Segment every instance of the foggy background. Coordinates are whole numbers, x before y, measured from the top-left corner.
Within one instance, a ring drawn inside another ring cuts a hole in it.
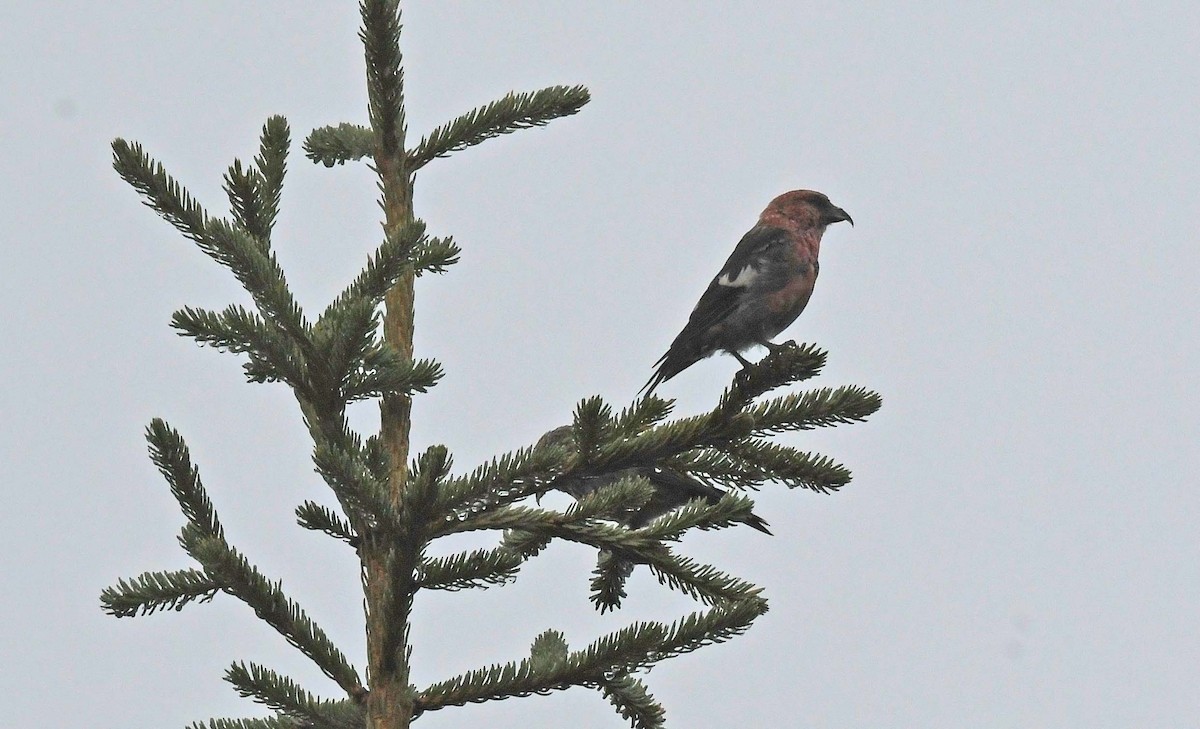
[[[774,194],[801,187],[824,191],[858,223],[827,232],[814,300],[784,336],[828,349],[829,366],[810,386],[862,385],[881,392],[885,405],[868,423],[788,436],[782,442],[827,454],[853,469],[854,481],[835,496],[765,487],[756,504],[776,536],[741,528],[689,537],[682,551],[763,586],[772,608],[743,637],[662,664],[645,679],[675,727],[1192,727],[1200,725],[1200,545],[1197,230],[1200,203],[1200,9],[1194,4],[1056,3],[1020,6],[763,3],[412,2],[404,12],[409,144],[440,123],[511,91],[582,82],[595,99],[578,115],[436,160],[418,174],[415,207],[434,235],[452,235],[465,251],[459,266],[418,281],[416,353],[442,361],[448,376],[415,406],[413,446],[447,443],[461,472],[567,421],[577,400],[594,393],[627,405],[739,237]],[[364,671],[361,594],[353,550],[294,525],[293,508],[304,499],[330,499],[310,463],[310,445],[286,387],[245,385],[238,358],[198,347],[166,326],[174,309],[249,302],[232,277],[150,212],[109,167],[111,138],[138,140],[215,215],[227,211],[220,178],[233,157],[252,158],[266,117],[286,115],[294,143],[274,242],[295,294],[314,313],[352,278],[381,238],[374,177],[361,163],[327,170],[307,162],[299,145],[314,126],[366,120],[366,94],[354,3],[10,3],[0,10],[0,132],[4,141],[0,226],[0,373],[3,590],[0,594],[0,689],[9,726],[76,725],[138,729],[265,713],[219,678],[232,660],[258,661],[333,699],[337,688],[234,598],[131,621],[102,615],[97,595],[120,577],[191,566],[174,541],[184,519],[146,455],[141,429],[158,415],[183,432],[232,542],[291,594]],[[575,649],[638,618],[672,620],[697,607],[638,570],[625,609],[599,617],[586,601],[593,551],[558,543],[505,588],[418,596],[413,637],[416,685],[524,656],[537,633],[559,628]],[[626,726],[597,691],[577,690],[426,714],[422,727]],[[709,408],[738,366],[730,356],[704,361],[660,388],[683,416]],[[371,429],[376,410],[359,405],[354,422]]]

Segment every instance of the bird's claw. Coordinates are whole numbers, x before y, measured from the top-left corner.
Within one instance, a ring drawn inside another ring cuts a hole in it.
[[[786,349],[793,349],[797,348],[797,344],[793,339],[782,343],[775,343],[765,340],[757,342],[766,348],[767,348],[769,353],[768,356],[775,354]]]

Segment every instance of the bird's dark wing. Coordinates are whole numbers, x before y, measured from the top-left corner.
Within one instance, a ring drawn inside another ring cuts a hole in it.
[[[639,476],[648,480],[654,491],[649,501],[637,512],[624,521],[632,528],[639,528],[654,519],[696,498],[703,498],[709,503],[716,503],[726,493],[720,489],[684,473],[670,468],[647,466],[637,466],[613,472],[558,480],[554,482],[553,487],[570,495],[578,501],[624,477]],[[535,450],[551,447],[576,448],[571,424],[553,429],[544,434],[535,445]],[[771,534],[765,521],[752,513],[744,522],[750,526],[767,534]]]
[[[787,231],[773,226],[757,225],[745,234],[691,312],[688,322],[674,340],[666,353],[655,363],[656,372],[643,388],[649,395],[656,387],[712,352],[704,350],[703,337],[710,328],[730,315],[748,293],[751,282],[760,274],[758,266],[771,249],[790,244]]]
[[[628,525],[633,528],[639,528],[654,519],[673,510],[694,499],[702,499],[711,504],[718,502],[726,492],[712,485],[670,468],[658,467],[638,467],[636,473],[646,478],[654,488],[654,494],[650,501],[630,520]],[[771,535],[767,523],[756,515],[752,514],[746,518],[744,523],[764,533]]]
[[[769,250],[789,244],[788,232],[778,227],[757,225],[745,234],[713,280],[694,308],[685,327],[677,339],[702,332],[723,319],[734,310],[749,288],[751,282],[759,273],[758,267]]]

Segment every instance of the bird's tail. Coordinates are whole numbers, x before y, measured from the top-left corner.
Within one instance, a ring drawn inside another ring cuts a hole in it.
[[[711,484],[700,480],[691,475],[668,468],[644,469],[642,473],[656,489],[655,498],[628,524],[634,528],[639,528],[652,519],[678,507],[692,499],[701,498],[710,504],[716,504],[727,492]],[[766,521],[752,513],[741,522],[768,535],[773,535]]]
[[[769,524],[763,519],[752,513],[745,519],[743,523],[759,531],[768,535],[773,536],[773,534],[769,529]]]
[[[672,378],[701,359],[700,355],[693,355],[689,352],[685,352],[673,345],[655,364],[655,372],[639,392],[648,396],[652,394],[658,385]]]

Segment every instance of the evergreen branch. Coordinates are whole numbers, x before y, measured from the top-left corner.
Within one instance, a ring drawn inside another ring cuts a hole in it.
[[[523,556],[502,546],[491,550],[479,549],[438,558],[423,560],[418,572],[418,584],[420,588],[453,591],[468,588],[485,587],[503,584],[514,580],[523,561]]]
[[[602,681],[601,691],[623,718],[630,720],[633,729],[661,729],[665,727],[665,709],[650,694],[644,683],[626,673],[621,673]]]
[[[625,527],[587,519],[574,519],[569,515],[547,510],[524,507],[508,506],[470,516],[458,524],[454,532],[481,530],[509,529],[525,531],[544,537],[558,538],[624,554],[636,555],[642,559],[648,559],[648,553],[664,550],[663,546],[640,530],[632,530]]]
[[[190,725],[187,729],[310,729],[303,724],[287,717],[272,717],[268,718],[228,719],[212,719],[204,723],[197,722]]]
[[[250,382],[282,381],[302,391],[307,388],[303,356],[288,337],[265,322],[255,314],[238,305],[230,305],[220,312],[185,307],[172,315],[171,325],[180,335],[190,337],[203,344],[236,354],[247,353],[250,360],[244,367]]]
[[[754,432],[757,434],[795,430],[804,430],[862,421],[879,409],[881,402],[879,395],[859,386],[845,386],[834,389],[826,388],[783,396],[758,404],[746,412],[754,418]]]
[[[631,672],[670,657],[677,656],[708,644],[723,642],[745,631],[753,621],[766,610],[766,601],[760,598],[717,606],[702,613],[694,613],[671,625],[654,622],[641,622],[600,638],[583,650],[570,653],[560,660],[549,661],[529,659],[477,669],[429,686],[418,694],[415,704],[418,712],[437,710],[450,706],[545,693],[575,686],[599,687],[612,676]]]
[[[590,600],[598,611],[602,613],[619,608],[623,599],[627,596],[625,584],[633,569],[633,562],[616,557],[612,552],[602,551],[598,555],[597,564],[590,582]]]
[[[322,352],[332,380],[343,387],[350,381],[371,349],[378,348],[374,335],[380,323],[376,302],[358,299],[347,302],[344,306],[333,309],[328,317],[322,317],[314,331],[314,343],[317,349]]]
[[[146,436],[152,461],[168,482],[172,494],[178,502],[188,522],[206,536],[223,539],[224,533],[212,504],[201,482],[198,468],[192,465],[189,451],[181,435],[160,419],[154,418],[147,428]]]
[[[712,412],[679,420],[645,430],[636,436],[614,439],[596,435],[603,444],[592,458],[586,459],[587,471],[593,473],[610,473],[624,468],[673,459],[685,462],[690,457],[681,455],[698,448],[715,447],[752,436],[791,430],[803,430],[863,420],[879,408],[882,401],[876,393],[856,386],[817,390],[774,398],[738,412],[764,382],[777,382],[769,379],[757,379],[758,365],[738,373],[747,373],[744,386],[735,382]],[[787,347],[767,357],[779,357],[766,371],[783,370],[788,378],[814,375],[823,361],[824,353],[808,345],[802,348]]]
[[[360,125],[342,123],[337,126],[327,126],[312,130],[304,144],[304,149],[308,158],[315,163],[320,163],[328,167],[372,156],[374,149],[374,134],[370,128]]]
[[[756,596],[758,589],[749,583],[727,576],[713,568],[674,556],[662,543],[663,538],[673,539],[689,528],[718,528],[745,520],[753,505],[747,498],[728,494],[715,504],[691,503],[641,529],[630,529],[616,525],[594,521],[594,509],[584,499],[584,507],[562,514],[553,511],[511,506],[466,515],[442,530],[441,534],[484,529],[508,529],[545,539],[558,538],[583,544],[612,553],[614,564],[599,567],[592,585],[593,601],[600,610],[616,607],[624,595],[622,573],[627,576],[633,563],[646,563],[663,584],[709,604],[746,599]],[[611,499],[615,502],[635,493],[635,479],[627,486],[619,483],[604,487],[608,492],[599,501]]]
[[[613,430],[618,437],[626,438],[635,436],[668,417],[673,409],[674,402],[665,400],[653,395],[649,395],[636,401],[630,406],[626,408],[614,419]]]
[[[626,517],[646,505],[654,497],[654,488],[644,476],[625,474],[582,495],[566,510],[566,518],[574,520],[591,519],[595,518],[610,519],[624,523]]]
[[[752,514],[754,504],[752,500],[745,496],[728,492],[715,503],[711,503],[701,498],[697,498],[659,517],[639,530],[653,539],[661,541],[678,541],[687,530],[698,529],[703,531],[727,528],[745,522]]]
[[[119,175],[145,198],[145,203],[200,247],[209,256],[232,271],[244,288],[251,294],[263,315],[293,337],[303,350],[307,341],[307,328],[300,310],[288,289],[282,270],[273,255],[268,252],[248,233],[221,220],[210,218],[181,185],[167,174],[161,164],[151,159],[138,144],[119,139],[113,141],[114,167]]]
[[[506,530],[501,543],[502,548],[521,556],[523,560],[527,560],[541,553],[549,544],[551,539],[547,537],[520,530]]]
[[[283,593],[280,582],[270,582],[242,555],[222,539],[198,533],[195,529],[185,529],[181,541],[189,555],[200,562],[208,576],[221,585],[221,589],[250,606],[257,615],[312,661],[349,695],[358,695],[364,690],[356,671],[319,626],[314,623],[297,604]]]
[[[458,263],[460,259],[461,250],[454,242],[452,238],[423,238],[414,246],[409,256],[410,263],[417,278],[426,273],[442,274],[452,265]]]
[[[426,449],[411,465],[409,469],[411,482],[421,482],[425,484],[425,490],[431,489],[443,481],[448,474],[453,464],[453,458],[444,445],[433,445]]]
[[[224,188],[231,203],[231,211],[234,221],[253,237],[265,254],[269,250],[272,230],[278,214],[282,185],[286,171],[286,158],[290,141],[290,132],[286,120],[281,116],[271,116],[262,128],[259,153],[254,159],[254,166],[244,168],[240,160],[235,160],[226,175]]]
[[[326,720],[325,724],[310,722],[302,726],[302,729],[363,729],[366,724],[366,715],[365,700],[368,694],[365,689],[358,697],[352,699],[336,700],[326,700],[322,707]]]
[[[205,237],[208,220],[207,214],[203,209],[179,183],[166,173],[162,165],[148,156],[140,144],[117,138],[112,143],[114,168],[120,177],[134,188],[144,199],[144,203],[171,224],[186,237],[199,243]]]
[[[364,356],[361,370],[351,373],[347,378],[342,391],[343,398],[350,402],[393,394],[425,393],[438,383],[444,374],[439,363],[432,359],[408,360],[401,358],[390,346],[376,345],[367,350]]]
[[[200,571],[190,569],[170,572],[147,572],[129,580],[121,579],[116,586],[106,588],[101,594],[101,604],[104,611],[116,617],[128,617],[151,614],[160,609],[179,610],[192,601],[210,601],[221,587]]]
[[[623,571],[627,577],[633,563],[645,563],[662,584],[710,605],[757,598],[761,588],[725,574],[713,567],[673,555],[652,532],[653,525],[642,529],[632,529],[588,520],[572,521],[569,516],[546,510],[510,506],[468,518],[461,529],[514,529],[547,538],[558,538],[590,546],[611,553],[615,564],[599,567],[592,583],[592,600],[603,613],[605,606],[616,607],[624,593],[618,571]],[[744,518],[742,512],[749,511],[746,498],[734,496],[725,498],[717,505],[690,505],[681,509],[685,514],[680,517],[665,516],[660,529],[670,536],[676,528],[681,530],[710,518],[703,511],[725,512],[726,522],[733,516]]]
[[[580,461],[586,464],[594,457],[601,444],[611,439],[613,426],[612,409],[599,396],[593,396],[580,402],[575,411],[572,426],[573,439]]]
[[[226,672],[224,679],[233,685],[238,694],[244,698],[249,698],[308,726],[332,729],[349,729],[363,726],[364,713],[361,707],[350,701],[321,700],[301,687],[293,680],[257,664],[234,663]]]
[[[443,445],[433,445],[426,449],[408,468],[408,477],[399,494],[400,500],[399,515],[402,522],[403,534],[415,541],[424,540],[432,507],[436,500],[439,487],[452,466],[452,458],[447,448]]]
[[[200,562],[210,583],[247,603],[266,621],[306,655],[348,692],[361,686],[355,671],[320,629],[289,599],[283,594],[279,585],[270,583],[225,541],[223,531],[212,505],[200,481],[198,470],[192,465],[186,445],[180,435],[159,419],[154,419],[147,430],[152,460],[166,478],[188,521],[180,540],[188,554]]]
[[[667,462],[670,467],[703,480],[729,488],[757,490],[767,479],[766,474],[757,465],[732,456],[714,447],[684,453],[670,458]]]
[[[790,488],[799,487],[823,493],[834,492],[851,481],[851,475],[849,470],[826,456],[800,451],[796,449],[757,439],[749,439],[718,447],[740,460],[761,470],[766,479],[781,482]]]
[[[645,658],[644,666],[696,650],[706,645],[720,643],[745,632],[753,621],[768,610],[767,601],[759,596],[755,598],[720,604],[703,612],[695,612],[671,625],[666,631],[661,645]]]
[[[304,501],[296,510],[297,522],[304,528],[321,532],[352,545],[358,544],[359,538],[350,525],[339,515],[329,508],[311,501]]]
[[[711,567],[675,555],[661,543],[666,540],[676,540],[686,531],[693,528],[707,529],[727,527],[745,521],[752,508],[749,498],[728,493],[713,505],[697,499],[660,517],[646,526],[629,532],[634,538],[621,544],[607,535],[564,535],[556,532],[555,536],[596,546],[602,539],[616,546],[602,547],[590,585],[590,600],[601,613],[618,608],[626,595],[625,583],[637,563],[646,564],[662,584],[686,594],[707,604],[713,604],[755,598],[760,589],[750,583],[731,577]],[[632,539],[649,539],[650,548]]]
[[[359,436],[348,429],[349,441],[356,450],[364,465],[377,481],[384,482],[389,478],[391,466],[390,457],[378,435],[373,435],[360,443]]]
[[[434,130],[409,153],[408,169],[416,170],[435,158],[442,157],[493,138],[522,129],[545,125],[554,119],[575,114],[590,100],[590,93],[582,86],[553,86],[533,92],[510,93],[498,100],[473,110]]]
[[[394,234],[386,236],[384,241],[369,258],[364,269],[356,278],[327,308],[318,320],[318,328],[338,311],[355,301],[363,300],[378,305],[411,264],[414,250],[425,238],[425,224],[419,220],[399,227]]]
[[[569,649],[564,634],[550,628],[535,638],[530,648],[530,665],[535,670],[546,670],[556,668],[564,664],[569,654]]]
[[[655,463],[696,448],[738,437],[749,435],[754,422],[742,415],[734,415],[731,420],[715,412],[681,419],[646,430],[636,437],[607,441],[588,465],[591,472],[612,472],[630,467]]]
[[[534,92],[510,93],[501,99],[469,112],[434,130],[407,154],[407,170],[415,171],[437,157],[443,157],[495,137],[522,129],[545,125],[554,119],[574,114],[591,98],[589,92],[582,86],[554,86]],[[314,162],[330,167],[374,155],[374,134],[369,127],[344,123],[315,129],[303,144],[307,157]],[[378,126],[374,115],[371,124]]]
[[[270,228],[265,219],[265,207],[261,197],[261,177],[255,168],[243,168],[240,159],[235,159],[225,175],[223,187],[231,204],[231,214],[235,222],[258,242],[265,253],[269,247]]]
[[[279,115],[273,115],[267,120],[262,129],[259,154],[254,159],[258,174],[261,209],[260,217],[262,228],[261,232],[255,233],[268,242],[278,215],[282,187],[286,171],[286,160],[290,145],[290,130],[286,119]]]
[[[365,468],[376,481],[383,482],[388,478],[386,454],[380,452],[381,448],[377,438],[373,436],[365,440],[350,427],[344,413],[344,407],[335,397],[332,403],[325,403],[323,407],[306,400],[300,399],[301,409],[311,437],[315,446],[322,443],[327,443],[339,450],[349,453]]]
[[[369,117],[375,136],[374,158],[395,159],[404,154],[403,143],[405,128],[404,103],[404,79],[399,40],[401,29],[399,4],[397,0],[362,0],[360,7],[362,22],[360,37],[364,45],[367,74],[369,103]]]
[[[659,582],[671,589],[679,591],[706,604],[717,605],[756,600],[760,600],[761,589],[753,584],[726,574],[709,565],[702,564],[688,558],[674,555],[668,549],[659,554],[651,554],[645,562]]]
[[[480,514],[546,490],[550,482],[561,473],[562,448],[526,448],[507,454],[477,468],[469,475],[447,480],[439,490],[438,499],[432,508],[433,512],[449,513],[443,523],[433,531],[433,536],[461,531],[461,522],[473,515]]]
[[[787,396],[759,404],[744,412],[737,410],[749,403],[745,398],[751,391],[734,386],[713,411],[655,426],[645,423],[640,430],[613,422],[606,406],[597,399],[585,401],[577,408],[577,418],[584,417],[572,431],[562,428],[546,434],[539,445],[564,447],[567,456],[573,454],[581,436],[595,443],[594,453],[584,455],[561,474],[560,478],[575,478],[614,473],[629,468],[665,462],[685,471],[709,468],[719,473],[734,464],[690,453],[699,449],[714,448],[758,434],[828,424],[838,418],[861,419],[878,407],[878,396],[858,388],[841,388],[861,397],[841,397],[825,404],[820,397]],[[814,373],[824,354],[811,348],[791,348],[774,353],[785,364],[799,362],[805,367],[783,368],[794,375],[803,368],[803,373]],[[724,475],[736,484],[753,488],[765,476],[757,470],[740,467]],[[640,417],[636,404],[620,416],[631,424]],[[804,409],[829,410],[834,407],[846,408],[844,413],[817,412],[809,413]],[[657,416],[655,409],[661,407],[656,402],[646,417]]]
[[[663,626],[652,623],[641,623],[603,637],[585,649],[554,660],[546,660],[544,653],[536,658],[532,655],[522,661],[493,665],[487,668],[473,670],[448,680],[431,685],[416,696],[417,711],[432,711],[450,706],[545,693],[577,686],[599,686],[607,672],[638,664],[653,650],[666,631]]]
[[[755,398],[773,389],[817,376],[826,363],[826,353],[810,343],[798,346],[793,340],[776,347],[773,351],[753,366],[741,370],[736,374],[732,385],[723,393],[716,411],[725,414],[731,414],[742,409]]]
[[[394,532],[397,527],[397,515],[390,501],[385,483],[378,480],[360,457],[346,448],[322,437],[314,446],[313,460],[317,471],[334,492],[341,504],[351,517],[352,524],[357,519],[373,528]]]
[[[265,252],[251,235],[220,220],[209,220],[199,244],[203,251],[219,263],[230,269],[246,291],[250,294],[263,317],[293,338],[296,345],[314,362],[320,360],[309,341],[309,326],[288,287],[283,271],[273,253]]]
[[[616,443],[627,449],[619,455],[619,464],[615,464],[609,450],[603,450],[604,467],[588,464],[576,464],[551,483],[551,487],[568,493],[578,501],[594,495],[597,489],[627,479],[649,482],[649,489],[638,499],[632,493],[620,498],[604,512],[588,513],[594,517],[611,518],[630,527],[639,528],[652,519],[677,510],[690,498],[703,494],[703,501],[716,503],[721,494],[720,490],[688,475],[689,459],[681,455],[665,460],[662,453],[646,455],[637,450],[657,447],[649,440],[639,440],[631,452],[627,447],[631,439],[617,437],[604,448]],[[571,425],[550,430],[538,442],[537,448],[561,448],[568,459],[574,454],[575,435]],[[680,524],[681,529],[699,528],[703,529],[724,528],[729,525],[722,516],[701,504],[694,523]],[[735,521],[744,522],[768,533],[767,525],[750,512],[743,518],[735,517]],[[743,506],[727,505],[737,513],[753,507],[747,500]],[[738,422],[748,430],[749,418],[739,418]],[[655,437],[672,429],[673,424],[659,430]],[[762,474],[756,471],[753,475],[761,480]],[[721,456],[727,461],[734,460],[727,456]],[[642,465],[628,466],[639,461]],[[691,514],[689,510],[679,514]]]

